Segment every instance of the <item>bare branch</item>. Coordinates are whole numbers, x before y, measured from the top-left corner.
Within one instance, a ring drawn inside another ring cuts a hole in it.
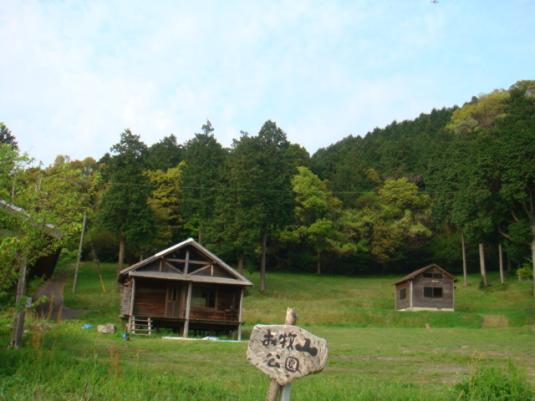
[[[513,240],[511,236],[503,231],[500,226],[499,228],[498,226],[498,232],[505,238],[512,242],[513,242]]]
[[[518,223],[520,221],[515,212],[514,213],[514,209],[509,210],[511,211],[511,214],[513,218],[515,221],[516,222]]]

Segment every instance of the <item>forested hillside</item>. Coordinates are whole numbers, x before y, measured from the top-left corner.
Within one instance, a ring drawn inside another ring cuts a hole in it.
[[[213,134],[217,128],[207,121],[193,139],[182,143],[173,134],[148,147],[137,134],[126,129],[109,153],[97,159],[70,160],[68,156],[58,156],[54,164],[45,168],[33,165],[18,150],[15,135],[2,123],[0,135],[2,158],[0,176],[0,194],[5,201],[22,207],[40,221],[70,228],[63,245],[74,249],[84,213],[89,217],[83,258],[117,262],[122,266],[190,236],[196,238],[237,268],[266,272],[278,270],[349,274],[404,272],[429,263],[437,263],[458,273],[463,267],[461,243],[465,242],[468,271],[478,272],[482,249],[486,269],[498,269],[498,246],[502,248],[504,266],[513,272],[522,265],[526,276],[530,276],[531,248],[535,253],[535,81],[520,81],[510,88],[475,97],[462,106],[435,110],[409,121],[395,122],[361,136],[350,136],[310,156],[302,146],[290,142],[282,128],[268,120],[256,134],[241,133],[230,148],[223,147]],[[34,203],[45,189],[50,193],[61,193],[63,202]],[[3,245],[13,240],[14,231],[3,230]],[[0,288],[7,286],[11,276],[7,275]],[[4,216],[4,225],[15,224]],[[263,274],[259,285],[264,288],[266,284]]]

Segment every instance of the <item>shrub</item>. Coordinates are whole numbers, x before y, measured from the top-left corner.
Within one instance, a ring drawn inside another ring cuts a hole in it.
[[[496,367],[486,367],[477,369],[474,374],[467,378],[462,382],[456,385],[454,389],[457,401],[531,401],[535,400],[534,394],[525,376],[511,363],[509,363],[507,369],[500,369]]]
[[[525,280],[526,279],[528,280],[532,278],[532,268],[530,263],[525,263],[519,267],[516,271],[517,276],[519,281]]]

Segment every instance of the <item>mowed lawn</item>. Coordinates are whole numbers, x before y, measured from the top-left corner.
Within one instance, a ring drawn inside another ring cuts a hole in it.
[[[245,300],[246,334],[255,323],[281,323],[287,306],[295,307],[298,314],[298,324],[327,339],[329,346],[328,366],[323,373],[298,380],[293,387],[292,400],[422,400],[456,400],[454,385],[481,366],[497,366],[505,372],[512,361],[535,385],[535,333],[531,330],[535,319],[535,304],[530,295],[531,282],[518,283],[512,278],[503,289],[492,276],[493,286],[484,291],[478,289],[476,276],[471,277],[472,285],[466,288],[457,283],[457,311],[452,313],[402,313],[393,311],[393,277],[344,277],[273,273],[268,275],[268,292],[260,295],[256,287],[250,290]],[[102,265],[104,292],[94,265],[85,263],[80,274],[79,292],[73,296],[67,279],[65,301],[67,306],[85,311],[79,319],[58,323],[28,322],[24,349],[17,351],[5,350],[9,339],[9,316],[5,313],[0,321],[0,400],[263,400],[268,382],[264,375],[248,363],[245,356],[246,343],[217,343],[201,341],[166,341],[158,334],[150,338],[134,337],[126,343],[119,335],[100,335],[94,330],[81,330],[82,323],[96,324],[112,322],[118,325],[118,299],[114,265]],[[257,275],[250,278],[257,283]]]

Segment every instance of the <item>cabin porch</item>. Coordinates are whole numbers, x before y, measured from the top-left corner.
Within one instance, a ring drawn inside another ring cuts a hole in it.
[[[237,338],[241,337],[241,318],[240,313],[244,287],[180,281],[132,278],[122,289],[130,294],[123,294],[122,316],[126,318],[133,316],[137,318],[151,318],[154,327],[171,328],[186,337],[192,333],[227,334],[236,333]],[[124,305],[128,299],[128,305]]]

